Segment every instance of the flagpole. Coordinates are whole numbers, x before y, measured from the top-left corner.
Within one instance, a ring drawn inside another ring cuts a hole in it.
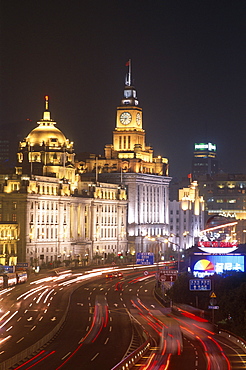
[[[128,73],[126,75],[125,81],[125,85],[130,86],[131,86],[131,59],[129,59],[126,64],[126,65],[128,68]]]
[[[129,86],[131,86],[131,59],[129,59]]]
[[[98,158],[96,155],[96,170],[95,168],[96,172],[96,184],[98,181]]]

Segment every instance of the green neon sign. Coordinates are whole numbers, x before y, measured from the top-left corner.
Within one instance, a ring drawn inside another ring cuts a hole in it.
[[[212,151],[216,151],[216,145],[211,143],[195,143],[195,150],[200,150],[204,151],[205,150]]]

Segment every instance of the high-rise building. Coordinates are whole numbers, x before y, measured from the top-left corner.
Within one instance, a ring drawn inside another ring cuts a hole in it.
[[[88,177],[89,173],[92,178],[119,184],[124,184],[128,190],[128,236],[129,250],[133,253],[136,251],[145,251],[152,250],[161,238],[168,234],[169,230],[169,214],[168,210],[169,190],[169,183],[171,179],[168,175],[168,159],[160,156],[154,157],[153,148],[146,145],[146,134],[143,128],[143,112],[137,97],[137,92],[135,88],[132,84],[131,65],[129,60],[128,67],[128,73],[126,78],[123,96],[121,103],[116,110],[116,124],[113,133],[113,144],[106,145],[104,156],[100,156],[92,155],[88,158],[77,163],[78,170],[82,175]]]
[[[203,195],[205,202],[205,207],[208,217],[208,218],[215,215],[220,215],[228,218],[229,223],[230,219],[237,220],[238,223],[236,227],[234,239],[241,243],[245,243],[246,239],[246,174],[235,174],[219,173],[212,177],[204,176],[200,176],[199,181],[199,186],[200,194]]]
[[[194,148],[194,154],[192,162],[192,179],[194,180],[198,180],[200,176],[204,175],[208,175],[212,176],[217,173],[218,173],[218,161],[216,157],[216,145],[211,143],[195,143]]]
[[[1,124],[0,127],[0,173],[4,174],[5,173],[13,173],[13,169],[16,163],[16,154],[18,147],[19,142],[23,137],[22,133],[27,126],[27,122],[17,122],[19,123]]]

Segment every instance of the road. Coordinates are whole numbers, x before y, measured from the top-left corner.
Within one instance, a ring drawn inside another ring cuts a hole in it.
[[[3,361],[32,344],[55,327],[61,318],[69,302],[69,310],[65,321],[56,336],[25,362],[18,362],[13,369],[73,369],[92,369],[109,370],[144,342],[148,333],[151,343],[151,349],[136,368],[141,369],[224,370],[244,369],[246,365],[239,347],[215,334],[209,323],[192,318],[184,311],[175,314],[168,309],[162,307],[154,298],[153,291],[155,280],[153,275],[144,276],[142,272],[132,270],[123,272],[123,277],[108,279],[103,276],[96,274],[86,278],[81,274],[76,275],[68,274],[66,278],[54,279],[16,288],[3,294],[4,298],[0,303],[6,307],[1,322],[0,360]]]

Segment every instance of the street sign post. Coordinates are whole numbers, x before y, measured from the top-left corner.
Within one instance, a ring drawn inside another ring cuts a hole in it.
[[[217,301],[216,298],[217,298],[215,293],[214,292],[213,290],[210,295],[210,302],[209,300],[210,306],[209,304],[208,309],[212,309],[212,322],[214,325],[214,310],[220,309],[218,308],[220,307],[216,305]]]
[[[167,281],[165,282],[174,282],[177,278],[178,271],[174,270],[163,270],[159,271],[159,281],[163,282]]]

